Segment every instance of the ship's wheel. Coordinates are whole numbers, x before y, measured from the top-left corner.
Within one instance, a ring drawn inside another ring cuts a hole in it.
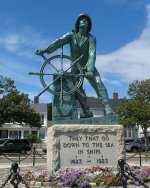
[[[63,47],[62,50],[61,55],[55,55],[49,58],[46,58],[43,54],[42,56],[44,60],[45,60],[40,69],[40,72],[31,72],[28,74],[33,75],[39,75],[41,83],[44,88],[38,95],[39,96],[46,91],[47,91],[55,95],[59,95],[61,96],[65,95],[69,95],[73,93],[81,86],[83,82],[84,76],[82,69],[79,63],[80,60],[82,59],[83,55],[82,55],[77,59],[73,62],[69,56],[63,54]],[[58,90],[56,89],[58,88],[54,87],[55,83],[58,82],[59,80],[59,85]],[[51,80],[50,78],[51,76]],[[67,84],[67,88],[66,86]]]

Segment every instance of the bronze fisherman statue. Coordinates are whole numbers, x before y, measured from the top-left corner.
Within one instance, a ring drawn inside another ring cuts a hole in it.
[[[106,115],[110,115],[112,114],[112,110],[110,106],[108,94],[106,89],[102,81],[99,73],[95,66],[96,56],[96,38],[91,34],[90,33],[92,27],[92,23],[91,19],[88,15],[84,14],[81,14],[77,19],[75,25],[75,30],[69,32],[60,38],[55,41],[45,49],[43,50],[37,50],[36,53],[38,55],[42,55],[46,53],[50,54],[59,48],[67,44],[70,44],[70,52],[72,61],[76,61],[83,53],[83,57],[78,61],[81,66],[85,75],[84,77],[88,80],[96,92],[99,99],[102,99],[105,109],[105,113]],[[87,102],[87,98],[83,88],[83,86],[82,86],[75,92],[75,96],[79,101],[83,111],[82,118],[85,118],[92,117],[92,113],[90,111],[89,106]],[[78,73],[78,71],[75,66],[71,71],[74,73]]]

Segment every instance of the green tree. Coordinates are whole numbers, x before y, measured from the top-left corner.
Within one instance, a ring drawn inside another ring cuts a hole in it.
[[[9,92],[16,89],[16,86],[14,85],[14,81],[10,78],[5,77],[1,75],[0,76],[0,93],[2,96],[2,97],[6,95],[7,93],[8,95],[8,91]]]
[[[145,140],[145,143],[147,143],[147,130],[149,126],[150,128],[150,79],[148,79],[141,81],[137,81],[137,80],[130,84],[128,90],[129,99],[125,98],[122,101],[122,106],[118,109],[118,113],[120,117],[120,123],[126,126],[133,126],[137,125],[142,127],[140,128],[142,128]]]
[[[34,143],[42,143],[41,139],[38,137],[37,136],[37,135],[32,134],[28,134],[24,137],[27,138],[30,142],[31,143],[33,144]]]
[[[40,115],[34,111],[35,110],[30,107],[30,101],[27,94],[21,93],[18,91],[14,85],[14,81],[9,78],[0,77],[5,79],[6,80],[1,80],[1,87],[3,90],[2,97],[0,100],[0,125],[4,124],[5,123],[12,123],[16,122],[22,124],[28,125],[32,127],[36,127],[40,128],[41,126],[41,122]]]

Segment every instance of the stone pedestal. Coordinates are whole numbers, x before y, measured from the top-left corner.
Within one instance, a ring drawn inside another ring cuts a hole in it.
[[[74,168],[81,167],[85,167],[98,165],[103,166],[108,166],[117,167],[117,163],[119,159],[123,159],[125,155],[124,144],[124,133],[122,125],[82,125],[70,124],[62,125],[54,125],[48,129],[47,152],[47,162],[49,170],[56,170],[60,168],[69,167],[69,168],[76,167]]]

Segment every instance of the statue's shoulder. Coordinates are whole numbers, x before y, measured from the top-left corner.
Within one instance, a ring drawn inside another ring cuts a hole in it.
[[[66,39],[70,40],[72,36],[72,32],[68,32],[61,37],[62,39]]]
[[[71,37],[74,35],[75,35],[76,32],[73,30],[68,32],[64,35],[66,36]]]
[[[96,37],[90,33],[89,34],[89,40],[92,41],[96,41]]]

